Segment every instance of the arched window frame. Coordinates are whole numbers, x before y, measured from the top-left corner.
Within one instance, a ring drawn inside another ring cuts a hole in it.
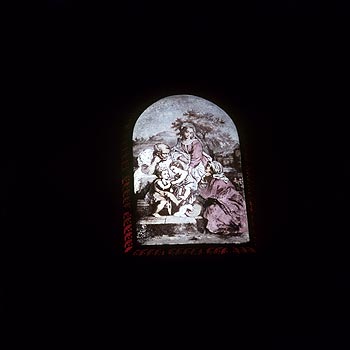
[[[254,204],[252,190],[252,178],[249,163],[249,157],[243,144],[239,127],[232,116],[225,112],[232,122],[239,136],[239,147],[234,150],[233,154],[239,154],[241,165],[241,170],[244,187],[243,191],[245,199],[249,229],[249,240],[242,243],[223,243],[217,242],[213,243],[193,244],[167,244],[145,245],[141,243],[138,238],[138,223],[140,218],[137,206],[137,197],[135,194],[134,180],[135,164],[134,139],[135,126],[147,109],[161,101],[174,96],[161,96],[150,103],[148,101],[140,104],[140,108],[133,111],[132,116],[124,126],[121,154],[122,174],[121,184],[122,186],[122,237],[120,247],[124,255],[141,256],[181,256],[186,255],[204,256],[209,255],[213,256],[218,255],[234,255],[251,254],[256,252],[256,233],[254,221]],[[222,108],[209,100],[203,99],[219,108]],[[194,95],[185,95],[200,99],[201,97]],[[184,95],[173,95],[176,96],[186,96]]]

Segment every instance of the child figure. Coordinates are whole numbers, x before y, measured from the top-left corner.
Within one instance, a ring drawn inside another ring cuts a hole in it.
[[[173,216],[186,216],[186,212],[189,210],[193,210],[193,204],[195,200],[194,194],[198,187],[196,180],[194,179],[189,170],[185,170],[182,164],[178,161],[173,161],[170,165],[170,169],[175,175],[175,180],[171,181],[171,184],[176,187],[174,193],[179,201],[180,206],[178,211]]]
[[[152,215],[156,217],[160,217],[160,212],[166,205],[169,215],[171,215],[171,211],[172,207],[171,202],[176,203],[174,204],[179,205],[180,201],[175,196],[172,192],[173,192],[172,183],[171,185],[169,171],[166,169],[157,169],[155,174],[159,177],[153,182],[153,191],[152,200],[156,205],[156,209]]]

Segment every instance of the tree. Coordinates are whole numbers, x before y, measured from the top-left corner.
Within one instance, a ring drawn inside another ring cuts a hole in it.
[[[217,152],[221,152],[225,150],[231,151],[236,143],[231,136],[227,131],[226,125],[225,121],[221,118],[217,117],[210,113],[199,113],[192,110],[183,113],[183,118],[178,118],[172,123],[172,127],[176,132],[178,136],[183,125],[187,123],[193,124],[196,130],[196,134],[202,141],[205,148],[208,153],[212,155]]]

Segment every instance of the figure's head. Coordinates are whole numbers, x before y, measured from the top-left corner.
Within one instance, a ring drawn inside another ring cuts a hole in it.
[[[223,167],[221,163],[217,161],[212,161],[208,163],[206,168],[206,172],[209,172],[211,174],[219,174],[223,173]]]
[[[187,125],[183,125],[180,130],[180,135],[182,139],[186,140],[193,139],[195,136],[195,127],[191,124],[185,124]]]
[[[170,165],[169,167],[172,172],[176,174],[177,174],[183,170],[184,170],[183,165],[178,161],[173,161]]]
[[[170,176],[168,169],[161,168],[156,170],[156,174],[159,178],[167,180],[171,177]]]
[[[166,144],[162,143],[158,143],[154,145],[154,155],[158,156],[161,160],[167,160],[170,154],[170,147]]]

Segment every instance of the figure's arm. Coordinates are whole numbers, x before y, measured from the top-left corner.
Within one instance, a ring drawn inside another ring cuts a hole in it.
[[[178,179],[172,181],[171,183],[174,185],[174,184],[178,184],[184,181],[188,173],[186,172],[188,171],[185,171],[181,172],[181,173]]]
[[[185,187],[185,191],[183,195],[179,197],[183,200],[185,200],[189,197],[190,193],[191,192],[189,187],[185,186],[184,189]]]
[[[204,174],[198,184],[198,187],[201,189],[206,188],[208,184],[209,180],[208,182],[209,178],[209,175],[205,174]]]
[[[149,173],[147,174],[154,174],[155,170],[155,169],[157,165],[161,160],[160,157],[156,156],[154,156],[151,163],[148,168],[147,172]]]
[[[180,143],[178,143],[172,150],[171,154],[171,158],[174,160],[178,160],[184,163],[185,164],[189,164],[190,160],[190,155],[184,152],[184,151],[181,147]]]

